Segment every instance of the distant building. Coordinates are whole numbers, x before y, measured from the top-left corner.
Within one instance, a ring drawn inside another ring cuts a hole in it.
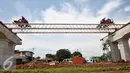
[[[42,59],[36,59],[37,61],[44,62],[50,62],[54,60],[51,58],[44,58]]]
[[[14,52],[14,56],[16,60],[16,63],[19,63],[24,62],[22,63],[27,62],[28,62],[32,61],[33,57],[33,54],[35,54],[31,51],[23,51],[15,50]]]

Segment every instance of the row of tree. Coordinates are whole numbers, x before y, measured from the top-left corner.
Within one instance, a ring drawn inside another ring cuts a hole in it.
[[[82,54],[80,52],[76,51],[71,54],[70,50],[66,49],[60,49],[55,53],[57,54],[46,54],[46,58],[52,58],[54,60],[60,61],[59,62],[64,60],[65,59],[70,58],[74,56],[82,57]]]
[[[53,60],[60,61],[58,62],[65,60],[63,59],[72,58],[74,56],[82,57],[82,53],[77,51],[76,51],[71,54],[70,50],[66,49],[60,49],[58,50],[57,50],[56,54],[49,54],[51,53],[47,54],[46,53],[46,58],[52,58]],[[102,46],[103,54],[104,55],[98,56],[92,56],[91,59],[93,62],[97,62],[106,61],[111,61],[111,54],[108,47],[109,47],[109,45],[104,43],[103,45],[102,43],[103,48]]]
[[[109,50],[109,45],[105,43],[102,44],[103,48],[102,46],[103,54],[104,55],[99,56],[95,56],[91,57],[91,59],[94,63],[95,62],[107,61],[111,61],[111,52]]]
[[[82,57],[82,54],[80,52],[76,51],[71,54],[71,52],[67,49],[61,49],[57,51],[56,54],[46,54],[46,58],[52,58],[54,60],[60,61],[59,62],[64,60],[65,59],[70,58],[74,56]],[[110,61],[111,59],[111,54],[108,47],[109,47],[109,45],[104,43],[105,44],[102,44],[103,55],[99,56],[92,56],[91,59],[93,62],[97,62],[106,61]]]

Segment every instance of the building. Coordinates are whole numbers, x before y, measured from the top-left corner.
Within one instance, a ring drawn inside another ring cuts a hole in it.
[[[23,51],[15,50],[14,52],[14,56],[16,60],[16,63],[23,63],[32,61],[33,57],[33,54],[35,54],[31,51]]]

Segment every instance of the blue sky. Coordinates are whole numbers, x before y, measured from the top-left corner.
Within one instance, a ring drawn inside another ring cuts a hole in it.
[[[19,16],[23,15],[28,18],[31,19],[32,19],[32,21],[37,19],[38,20],[44,21],[43,17],[40,15],[42,14],[41,11],[44,11],[51,7],[54,7],[56,10],[57,11],[62,9],[64,5],[68,3],[69,4],[75,8],[75,11],[80,13],[85,8],[89,10],[93,13],[93,15],[97,16],[101,9],[103,9],[103,5],[104,7],[107,3],[112,2],[113,8],[112,6],[109,8],[113,9],[107,14],[110,15],[106,17],[115,18],[119,20],[122,18],[123,19],[128,19],[129,13],[129,9],[130,9],[129,5],[130,1],[128,0],[37,0],[39,1],[35,0],[30,0],[32,1],[28,0],[3,0],[0,2],[2,2],[0,6],[0,19],[6,22],[9,22],[11,18],[16,17],[14,16]],[[27,14],[25,13],[32,13],[30,14],[34,16],[30,18],[29,18]],[[128,7],[128,11],[127,8],[125,11],[125,7],[126,8]],[[114,7],[114,3],[115,1],[115,5]]]
[[[115,23],[128,23],[126,22],[130,21],[130,0],[1,0],[0,9],[0,20],[2,20],[4,22],[10,22],[10,23],[15,19],[20,18],[20,16],[24,16],[30,21],[28,22],[33,22],[37,23],[41,22],[50,23],[99,23],[100,20],[104,17],[110,18],[114,19]],[[82,34],[84,35],[76,34],[39,34],[25,35],[19,34],[19,37],[22,38],[23,42],[22,40],[23,45],[19,46],[16,46],[16,49],[25,50],[31,50],[31,48],[36,48],[35,51],[35,56],[39,56],[44,57],[45,54],[48,53],[53,53],[53,55],[56,51],[57,50],[63,48],[67,48],[71,50],[72,52],[78,49],[82,49],[80,51],[82,52],[84,57],[89,57],[95,55],[102,55],[101,42],[98,40],[107,34]]]

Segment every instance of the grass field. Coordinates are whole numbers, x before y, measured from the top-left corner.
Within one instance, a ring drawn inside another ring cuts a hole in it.
[[[127,66],[121,66],[123,67],[113,68],[56,68],[42,69],[38,69],[24,70],[13,70],[3,71],[5,70],[2,71],[1,69],[0,73],[81,73],[94,72],[101,72],[114,71],[118,71],[129,70],[129,67]]]

